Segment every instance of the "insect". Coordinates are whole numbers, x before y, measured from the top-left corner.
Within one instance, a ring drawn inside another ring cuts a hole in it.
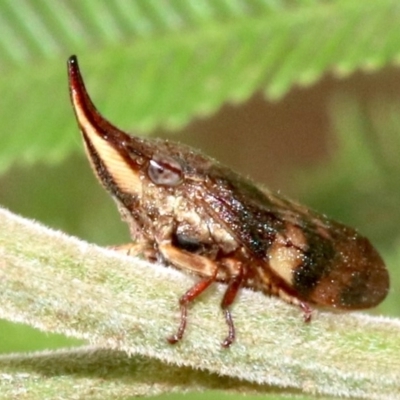
[[[152,260],[160,260],[176,268],[197,275],[200,279],[179,300],[181,315],[179,329],[167,340],[172,344],[182,339],[186,328],[188,305],[216,281],[227,284],[221,304],[229,332],[221,345],[228,348],[235,339],[235,330],[230,308],[240,288],[245,287],[278,297],[302,309],[306,323],[311,319],[311,305],[343,310],[363,309],[375,306],[386,297],[389,286],[389,276],[382,259],[367,239],[353,229],[332,220],[282,196],[260,187],[209,157],[187,146],[160,139],[146,139],[128,135],[114,126],[100,115],[88,95],[80,72],[76,55],[68,59],[68,71],[71,100],[89,160],[98,179],[115,200],[123,219],[128,223],[134,243],[126,247],[131,254],[141,254]]]

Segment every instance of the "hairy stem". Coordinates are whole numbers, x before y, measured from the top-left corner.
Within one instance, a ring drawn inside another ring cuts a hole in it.
[[[61,364],[54,374],[44,373],[34,383],[45,388],[49,380],[59,382],[61,391],[63,387],[61,376],[69,375],[71,386],[84,375],[91,386],[89,375],[94,374],[103,385],[125,386],[124,374],[117,373],[121,356],[130,368],[142,369],[141,380],[146,375],[148,388],[152,387],[152,374],[158,383],[165,375],[164,391],[184,390],[178,378],[171,384],[169,371],[190,371],[192,378],[187,381],[186,389],[218,387],[248,393],[265,393],[273,389],[286,393],[303,393],[376,399],[400,397],[400,320],[357,314],[340,314],[314,311],[311,324],[305,324],[298,309],[285,304],[278,299],[268,297],[244,289],[232,310],[238,340],[227,350],[219,345],[228,332],[219,306],[224,287],[216,285],[189,309],[187,333],[179,344],[172,346],[165,340],[176,328],[179,321],[178,297],[193,284],[194,278],[172,269],[131,258],[83,242],[16,216],[5,210],[0,210],[0,318],[31,325],[44,331],[62,333],[68,336],[84,339],[96,347],[95,355],[101,358],[106,354],[108,361],[106,370],[103,362],[85,363],[91,374],[76,372],[78,356],[67,356],[75,367],[65,368]],[[11,377],[7,387],[7,380],[0,380],[1,393],[16,389],[15,380],[27,369],[40,373],[46,362],[54,363],[58,353],[48,357],[33,354],[0,358],[0,372]],[[145,367],[150,364],[158,367],[158,373],[149,374]]]

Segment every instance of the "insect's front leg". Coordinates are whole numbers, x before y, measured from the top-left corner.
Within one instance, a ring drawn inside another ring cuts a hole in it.
[[[153,247],[151,247],[146,243],[138,242],[133,243],[128,243],[120,245],[108,246],[109,249],[113,250],[125,255],[142,258],[146,260],[153,261],[157,261],[157,255]]]
[[[179,301],[181,308],[181,318],[177,333],[168,338],[169,343],[174,344],[181,340],[186,329],[188,305],[204,292],[211,284],[217,280],[219,267],[217,263],[206,257],[179,249],[169,243],[159,244],[159,249],[163,256],[179,269],[190,270],[195,274],[205,277],[192,287],[181,297]],[[242,283],[243,270],[241,264],[229,269],[234,271],[234,276],[230,277],[228,283],[228,287],[225,293],[221,304],[229,331],[228,335],[222,343],[222,347],[229,347],[235,339],[235,331],[232,317],[229,308],[233,302]]]

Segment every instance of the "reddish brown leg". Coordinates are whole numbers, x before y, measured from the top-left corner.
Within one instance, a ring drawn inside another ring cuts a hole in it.
[[[303,314],[304,322],[308,323],[311,321],[312,315],[312,310],[308,303],[302,302],[299,305],[299,306],[303,312]]]
[[[222,343],[222,347],[228,348],[232,344],[235,339],[235,329],[231,313],[229,308],[234,301],[242,282],[242,270],[240,270],[240,274],[231,279],[226,290],[223,298],[221,303],[221,307],[224,311],[225,319],[229,329],[227,336]]]
[[[211,277],[201,281],[196,284],[191,288],[181,297],[179,301],[181,308],[181,318],[179,327],[176,334],[171,336],[167,339],[170,344],[174,344],[181,340],[184,334],[186,328],[188,304],[198,297],[203,292],[215,281],[216,274]]]

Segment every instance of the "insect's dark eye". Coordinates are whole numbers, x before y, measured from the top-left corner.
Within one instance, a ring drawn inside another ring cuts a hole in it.
[[[152,182],[157,185],[168,186],[175,186],[181,183],[183,176],[182,166],[173,158],[164,156],[165,157],[153,158],[150,162],[148,168],[148,175]]]

